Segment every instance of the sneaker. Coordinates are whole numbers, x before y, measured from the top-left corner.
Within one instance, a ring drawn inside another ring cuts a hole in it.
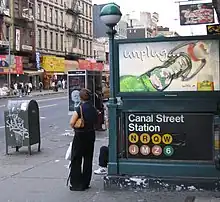
[[[103,167],[99,167],[98,169],[94,171],[94,174],[101,175],[107,174],[107,169]]]

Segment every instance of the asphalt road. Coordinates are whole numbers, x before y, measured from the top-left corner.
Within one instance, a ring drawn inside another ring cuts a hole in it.
[[[67,97],[61,94],[62,95],[54,95],[39,97],[25,97],[13,100],[25,100],[34,99],[38,102],[40,113],[40,118],[41,136],[43,137],[49,133],[63,134],[69,130],[70,130],[68,123],[69,123],[68,109],[67,102]],[[7,108],[7,106],[8,100],[4,99],[3,98],[0,102],[0,142],[4,142],[4,132],[5,128],[4,119],[4,112]]]
[[[72,141],[72,136],[68,136],[70,131],[69,124],[69,117],[67,114],[67,98],[63,95],[57,95],[40,97],[36,97],[40,107],[40,117],[42,144],[42,149],[40,153],[37,152],[37,147],[33,145],[33,155],[29,156],[26,148],[22,148],[17,154],[12,148],[10,151],[10,155],[4,155],[4,124],[3,113],[6,108],[7,100],[0,100],[0,185],[0,202],[85,202],[158,202],[184,202],[188,196],[215,197],[220,197],[219,192],[208,192],[195,190],[191,192],[187,191],[179,192],[167,192],[137,191],[107,191],[103,190],[103,181],[101,176],[93,176],[91,184],[92,188],[84,192],[70,192],[68,188],[65,185],[68,172],[67,167],[68,161],[64,160],[64,156],[70,141]],[[95,149],[93,169],[98,169],[98,162],[99,148],[103,145],[108,145],[108,136],[106,132],[97,133]]]

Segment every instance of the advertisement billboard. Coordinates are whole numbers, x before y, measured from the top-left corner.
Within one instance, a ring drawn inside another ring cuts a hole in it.
[[[23,61],[21,56],[17,56],[11,55],[11,60],[14,60],[12,61],[11,62],[11,68],[10,70],[11,74],[23,74]],[[9,56],[7,55],[0,55],[0,74],[7,74],[9,71]]]
[[[212,161],[213,155],[212,151],[213,141],[212,137],[213,129],[213,114],[199,114],[177,113],[126,113],[126,122],[127,140],[128,144],[127,151],[128,158],[162,159],[179,160],[197,160]],[[200,126],[195,128],[198,124]]]
[[[68,88],[68,110],[69,112],[73,112],[75,109],[75,107],[78,107],[80,103],[80,100],[79,93],[82,88],[85,88],[86,83],[85,79],[86,79],[85,71],[71,71],[68,75],[68,84],[67,82]]]
[[[212,3],[200,3],[198,4],[193,4],[181,5],[179,6],[180,18],[180,25],[192,25],[203,24],[207,24],[214,23],[214,12],[213,8]]]
[[[220,35],[220,24],[216,24],[214,25],[207,25],[206,27],[207,31],[207,35]]]
[[[180,41],[158,42],[136,43],[131,43],[119,44],[119,68],[120,92],[151,92],[174,91],[178,92],[187,91],[220,91],[219,68],[219,40],[192,40],[190,41]]]

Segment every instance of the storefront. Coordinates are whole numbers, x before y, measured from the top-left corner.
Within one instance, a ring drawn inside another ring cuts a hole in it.
[[[23,63],[22,58],[21,56],[17,56],[11,55],[11,64],[12,64],[9,68],[9,56],[7,55],[0,55],[0,86],[3,86],[4,84],[8,84],[9,73],[11,76],[11,81],[12,83],[18,80],[19,75],[23,75]]]
[[[46,89],[50,89],[51,85],[54,80],[59,80],[63,79],[63,78],[65,74],[65,59],[60,57],[52,56],[43,56],[42,59],[42,63],[41,65],[44,70],[44,76],[43,81],[45,90]]]

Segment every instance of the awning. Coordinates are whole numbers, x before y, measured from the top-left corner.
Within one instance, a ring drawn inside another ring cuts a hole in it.
[[[28,75],[29,76],[41,75],[45,72],[41,71],[34,71],[28,70],[24,70],[24,74]]]

